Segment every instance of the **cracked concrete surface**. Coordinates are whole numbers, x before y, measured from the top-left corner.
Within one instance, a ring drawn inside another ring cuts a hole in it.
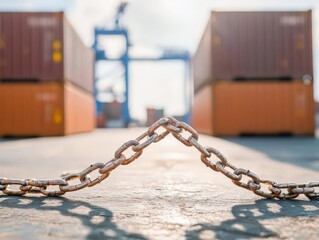
[[[319,201],[310,201],[304,197],[291,201],[266,200],[234,185],[224,176],[209,169],[200,161],[198,152],[192,148],[187,148],[172,137],[169,138],[148,147],[139,159],[127,166],[121,166],[111,173],[110,177],[100,184],[93,187],[69,193],[59,198],[50,198],[33,195],[21,197],[11,197],[0,194],[0,239],[261,239],[319,239]],[[25,139],[8,141],[4,140],[0,141],[0,176],[20,178],[56,178],[65,170],[76,171],[81,170],[95,162],[105,162],[112,158],[114,152],[123,142],[134,138],[145,129],[109,129],[96,131],[90,134],[82,134],[66,137]],[[258,138],[254,137],[223,139],[201,135],[200,142],[204,145],[217,147],[237,167],[247,168],[264,178],[269,178],[279,182],[305,182],[319,179],[319,138],[302,138],[274,137]]]

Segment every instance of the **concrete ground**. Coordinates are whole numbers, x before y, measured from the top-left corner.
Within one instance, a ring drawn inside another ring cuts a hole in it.
[[[200,161],[198,152],[192,148],[187,148],[172,137],[160,142],[148,147],[140,158],[131,164],[117,168],[104,182],[91,188],[69,193],[59,198],[50,198],[33,195],[21,197],[12,197],[0,194],[0,239],[215,239],[319,239],[319,201],[309,201],[305,196],[292,201],[266,200],[232,184],[226,177],[209,169]],[[115,150],[124,142],[138,136],[144,129],[113,129],[97,130],[92,133],[65,137],[4,140],[0,141],[0,176],[15,178],[57,178],[64,170],[79,171],[96,162],[105,162],[111,159]],[[319,180],[319,139],[308,137],[295,138],[285,137],[254,137],[222,139],[201,135],[200,142],[204,145],[213,146],[223,152],[235,166],[248,168],[263,178],[269,178],[279,182],[305,182]]]

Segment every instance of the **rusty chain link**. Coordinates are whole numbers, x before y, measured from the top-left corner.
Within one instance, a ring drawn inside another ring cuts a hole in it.
[[[121,165],[126,165],[132,162],[141,156],[145,148],[152,144],[160,141],[170,134],[185,145],[189,147],[193,146],[199,151],[201,155],[200,159],[206,166],[217,172],[221,173],[231,180],[236,185],[251,191],[256,194],[266,198],[291,199],[303,194],[310,199],[317,199],[319,196],[319,191],[315,188],[319,189],[319,181],[300,184],[294,183],[277,183],[270,180],[262,179],[256,174],[246,169],[236,167],[227,161],[226,157],[216,149],[212,147],[204,147],[198,141],[198,133],[190,126],[171,117],[166,117],[160,119],[148,128],[149,129],[135,139],[126,142],[115,151],[114,158],[106,163],[96,163],[91,165],[81,172],[68,174],[60,178],[51,180],[23,179],[16,179],[0,178],[0,191],[8,195],[24,195],[28,193],[39,193],[49,196],[59,196],[72,191],[76,191],[86,187],[92,187],[107,178],[114,169]],[[92,180],[88,174],[98,170],[99,176]],[[134,153],[128,157],[124,154],[129,148]],[[59,190],[51,190],[47,188],[57,186]],[[155,132],[160,128],[164,128],[163,132],[159,133]],[[214,162],[209,158],[216,157],[218,161]],[[268,186],[267,191],[261,189],[263,186]],[[248,179],[246,182],[242,181],[244,175]],[[71,180],[77,180],[77,183],[71,184]],[[11,188],[18,185],[18,190]],[[185,138],[185,133],[190,135]]]

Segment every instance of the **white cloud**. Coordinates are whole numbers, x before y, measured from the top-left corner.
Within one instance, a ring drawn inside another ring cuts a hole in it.
[[[120,1],[118,0],[76,0],[76,3],[73,8],[68,10],[67,14],[69,19],[76,28],[78,32],[88,46],[91,46],[93,42],[93,35],[94,37],[93,31],[94,27],[105,27],[108,23],[113,22],[113,18],[114,18],[117,7]]]

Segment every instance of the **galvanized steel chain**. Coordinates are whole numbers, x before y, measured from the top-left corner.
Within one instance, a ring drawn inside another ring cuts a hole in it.
[[[275,198],[282,199],[291,199],[303,194],[310,199],[314,199],[319,197],[319,191],[315,189],[319,187],[319,181],[299,184],[295,183],[277,183],[273,181],[261,178],[256,174],[246,169],[236,167],[227,161],[226,157],[216,149],[212,147],[205,147],[198,142],[198,133],[190,126],[171,117],[165,117],[157,121],[138,137],[125,143],[115,151],[113,159],[106,163],[96,163],[91,165],[79,173],[72,173],[56,179],[50,180],[24,179],[16,179],[0,178],[0,191],[8,195],[24,195],[28,193],[39,193],[49,196],[59,196],[72,191],[76,191],[86,187],[92,187],[107,178],[114,169],[121,165],[126,165],[132,162],[141,156],[145,148],[152,144],[160,141],[170,134],[185,145],[189,147],[193,146],[199,151],[201,155],[200,159],[206,166],[217,172],[221,173],[231,180],[236,185],[251,191],[260,196],[271,199]],[[97,170],[98,175],[95,179],[91,179],[89,174]],[[134,152],[128,157],[124,154],[129,148]],[[53,190],[47,189],[51,186],[57,186],[59,190]],[[18,190],[10,189],[14,185],[18,185]],[[209,159],[215,156],[218,160],[214,162]],[[155,132],[160,128],[165,129],[160,133]],[[77,180],[79,183],[71,184],[71,180]],[[243,176],[249,180],[243,181]],[[266,191],[263,186],[267,186]],[[189,135],[186,138],[185,133]]]

